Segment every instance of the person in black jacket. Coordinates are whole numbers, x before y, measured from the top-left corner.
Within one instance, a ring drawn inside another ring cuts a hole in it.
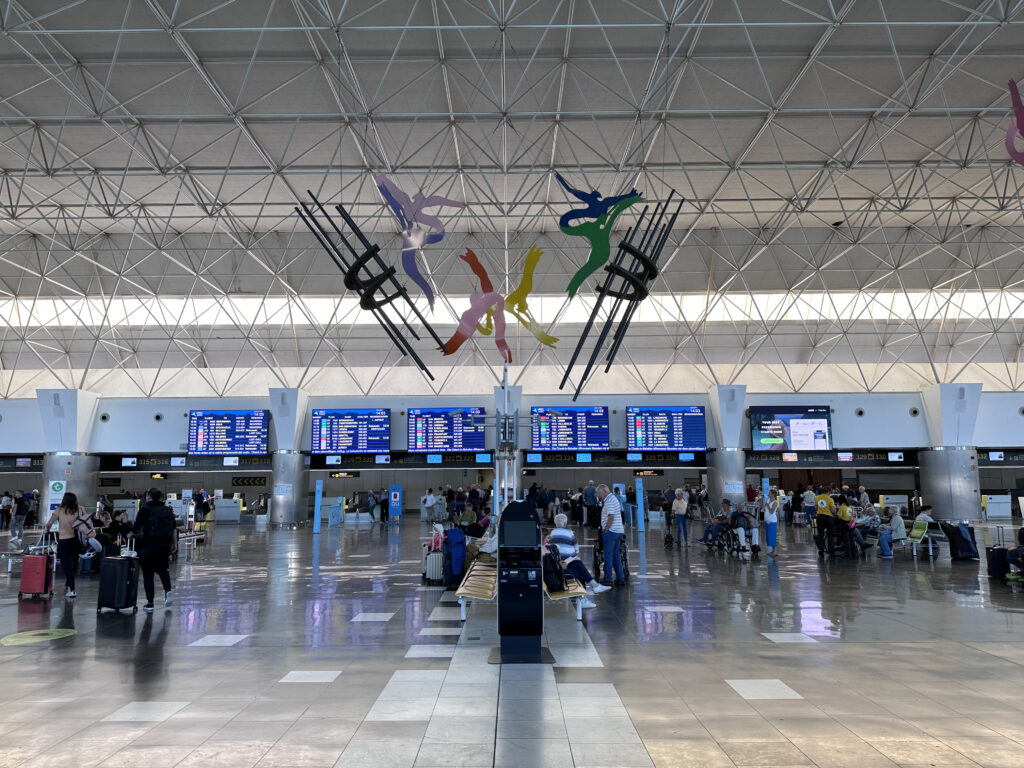
[[[145,503],[140,507],[133,528],[138,545],[139,564],[143,575],[144,587],[147,600],[144,611],[151,613],[154,609],[154,574],[159,574],[165,594],[165,606],[170,607],[172,603],[172,590],[168,566],[176,521],[173,512],[163,502],[163,492],[153,487],[147,492]]]

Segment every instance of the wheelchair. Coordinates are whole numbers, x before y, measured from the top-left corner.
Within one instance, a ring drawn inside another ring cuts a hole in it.
[[[601,580],[603,576],[604,551],[603,546],[603,537],[600,533],[594,545],[593,564],[592,573],[596,579]],[[628,558],[628,548],[625,536],[620,539],[620,553],[623,569],[623,579],[628,581],[630,577],[629,563]]]

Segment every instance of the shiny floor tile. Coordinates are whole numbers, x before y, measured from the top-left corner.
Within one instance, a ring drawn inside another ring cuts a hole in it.
[[[135,701],[124,706],[103,718],[103,722],[162,722],[190,704],[186,701]]]
[[[796,632],[792,633],[766,632],[762,632],[761,635],[772,642],[780,644],[793,643],[817,643],[818,641],[811,637],[803,633]]]
[[[802,696],[780,680],[776,679],[756,679],[728,680],[724,681],[735,690],[739,695],[748,700],[772,699],[770,700],[802,699]]]
[[[235,645],[245,639],[248,635],[242,634],[238,635],[234,634],[212,634],[201,637],[188,645],[194,647],[227,647]]]
[[[278,681],[282,683],[331,683],[342,673],[339,671],[316,671],[301,670],[290,672]]]
[[[463,630],[459,628],[431,627],[423,627],[416,633],[420,636],[451,636],[456,637],[461,635]]]
[[[428,618],[429,621],[461,621],[461,609],[458,607],[452,607],[438,606],[431,611]]]
[[[395,613],[379,612],[375,613],[370,612],[366,613],[360,613],[354,616],[351,620],[353,622],[388,622],[394,617]]]
[[[405,654],[405,658],[450,658],[453,654],[455,650],[455,646],[447,645],[420,644],[411,646]]]

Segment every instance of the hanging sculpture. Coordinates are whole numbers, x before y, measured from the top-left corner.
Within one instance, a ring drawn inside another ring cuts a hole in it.
[[[596,189],[588,193],[572,187],[560,174],[556,173],[556,178],[567,191],[582,202],[586,203],[586,207],[572,209],[562,215],[559,220],[559,227],[566,235],[584,237],[590,242],[591,248],[587,261],[572,277],[568,286],[568,297],[574,297],[582,283],[608,261],[611,252],[610,239],[613,226],[616,219],[625,209],[643,200],[635,188],[624,194],[604,199]],[[576,219],[594,219],[573,225],[569,224]]]
[[[400,300],[438,345],[442,341],[411,300],[405,288],[395,278],[396,270],[381,259],[379,246],[369,242],[342,205],[335,206],[350,234],[346,236],[339,225],[311,191],[307,191],[321,217],[325,218],[334,234],[323,226],[313,211],[303,201],[295,210],[314,236],[343,273],[345,287],[357,294],[361,309],[370,311],[400,352],[411,357],[422,372],[433,381],[433,376],[400,330],[400,325],[414,340],[419,341],[420,337],[406,319],[406,313],[396,305]],[[352,244],[353,235],[362,248],[361,252]]]
[[[434,303],[434,293],[429,283],[420,271],[416,258],[423,246],[440,242],[445,237],[445,228],[439,217],[425,213],[426,208],[446,207],[463,208],[464,203],[436,195],[425,197],[419,191],[411,198],[383,174],[378,174],[375,179],[379,190],[398,219],[402,229],[403,245],[401,257],[403,268],[408,276],[421,288],[432,311]]]
[[[1009,80],[1009,87],[1013,108],[1014,118],[1008,127],[1005,140],[1006,149],[1011,158],[1020,165],[1024,165],[1024,152],[1016,149],[1015,140],[1017,136],[1024,138],[1024,107],[1018,87],[1014,80]]]
[[[682,199],[671,214],[665,217],[675,195],[674,189],[664,204],[659,203],[643,229],[648,210],[645,206],[636,225],[628,230],[624,239],[619,243],[617,255],[613,263],[604,267],[607,274],[603,283],[597,289],[597,299],[558,388],[563,389],[598,317],[605,298],[611,299],[611,305],[607,310],[607,317],[585,369],[576,386],[573,401],[577,399],[590,375],[613,327],[617,322],[605,359],[604,372],[608,372],[624,339],[630,323],[640,305],[649,294],[649,285],[659,273],[658,261],[682,206]],[[633,242],[642,229],[638,242]]]
[[[474,252],[467,248],[466,253],[459,257],[469,265],[480,281],[481,291],[470,295],[470,306],[462,315],[456,331],[448,341],[442,344],[439,348],[445,356],[454,354],[479,326],[479,322],[485,313],[493,317],[495,344],[506,362],[512,363],[511,351],[505,339],[505,321],[504,317],[505,301],[501,294],[495,291],[489,276]]]
[[[518,287],[504,298],[504,310],[515,317],[541,344],[554,348],[558,339],[545,332],[538,321],[533,316],[528,305],[528,298],[533,289],[534,272],[540,259],[544,252],[535,246],[530,248],[525,261],[522,276]],[[493,306],[487,312],[484,325],[477,324],[477,328],[483,335],[490,335],[492,328],[494,310]]]

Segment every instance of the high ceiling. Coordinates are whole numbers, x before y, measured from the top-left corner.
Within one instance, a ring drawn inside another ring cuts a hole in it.
[[[29,397],[36,387],[81,387],[109,395],[261,394],[270,386],[300,386],[313,393],[487,392],[501,377],[502,360],[491,338],[476,335],[453,356],[443,357],[426,341],[416,347],[436,378],[431,382],[398,355],[292,209],[312,191],[330,204],[343,203],[389,262],[399,263],[401,227],[376,188],[375,175],[385,173],[400,189],[466,201],[465,208],[440,210],[448,234],[422,252],[421,263],[440,297],[428,319],[445,339],[479,283],[459,255],[472,248],[502,294],[517,287],[530,246],[544,250],[535,275],[533,312],[559,343],[549,350],[509,315],[510,378],[537,392],[554,390],[580,334],[595,278],[569,303],[566,284],[589,254],[587,241],[559,232],[557,217],[574,205],[553,174],[608,196],[636,189],[652,204],[676,190],[685,200],[649,298],[611,372],[592,380],[585,391],[694,392],[716,383],[742,383],[756,391],[909,390],[939,381],[981,381],[988,390],[1024,388],[1024,169],[1012,162],[1003,143],[1013,115],[1006,81],[1024,77],[1024,0],[388,0],[106,0],[98,2],[0,2],[0,167],[0,397]],[[637,218],[638,205],[618,218],[613,245]],[[398,271],[424,309],[420,290]]]

